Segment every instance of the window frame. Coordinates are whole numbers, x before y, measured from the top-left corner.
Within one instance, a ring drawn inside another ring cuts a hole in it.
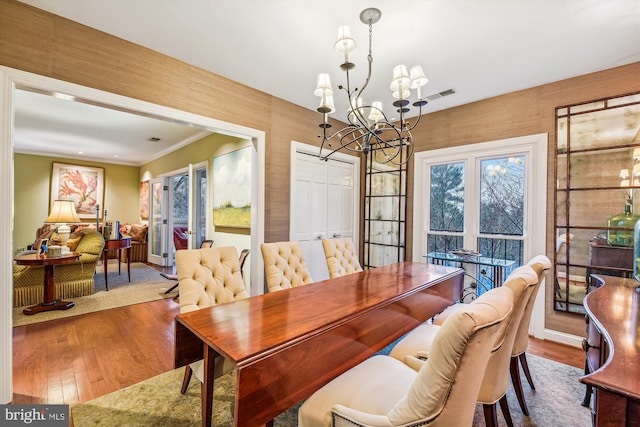
[[[414,153],[414,171],[413,210],[414,226],[413,233],[413,262],[427,262],[423,256],[427,249],[427,234],[429,230],[429,202],[426,189],[430,179],[430,165],[460,162],[465,162],[464,186],[465,190],[465,222],[464,239],[465,247],[475,247],[475,240],[471,246],[467,239],[478,239],[479,229],[467,230],[468,215],[474,216],[479,215],[477,199],[480,187],[480,183],[472,181],[481,159],[500,157],[508,157],[513,154],[526,155],[528,163],[525,179],[525,194],[527,195],[525,205],[525,217],[528,221],[523,230],[525,237],[523,261],[526,262],[536,254],[546,254],[547,157],[548,145],[548,133],[543,133],[519,137],[419,152]],[[545,298],[545,288],[541,285],[534,307],[530,331],[536,338],[544,338]]]

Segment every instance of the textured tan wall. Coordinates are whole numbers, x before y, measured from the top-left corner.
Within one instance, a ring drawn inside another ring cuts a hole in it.
[[[0,0],[0,64],[59,79],[266,131],[266,184],[265,241],[287,240],[289,233],[289,153],[291,140],[318,145],[318,114],[169,57],[12,0]],[[548,252],[553,250],[552,234],[553,214],[553,181],[554,107],[563,105],[640,90],[640,63],[553,83],[426,115],[414,133],[416,150],[420,151],[545,132],[549,134],[550,148],[549,152],[548,229],[546,237]],[[580,316],[562,316],[547,308],[547,327],[581,335],[585,329]],[[409,196],[413,189],[412,172],[410,167]],[[410,218],[407,236],[411,235],[412,225]],[[408,212],[412,212],[412,201],[409,197]]]

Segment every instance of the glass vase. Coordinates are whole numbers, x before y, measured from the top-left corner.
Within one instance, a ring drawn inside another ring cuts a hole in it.
[[[634,247],[634,228],[640,217],[640,215],[633,214],[631,211],[631,205],[627,204],[623,213],[611,217],[608,221],[608,228],[623,228],[626,230],[608,230],[607,239],[609,245],[613,246]]]

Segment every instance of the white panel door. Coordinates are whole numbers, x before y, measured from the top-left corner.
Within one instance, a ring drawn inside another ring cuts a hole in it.
[[[354,237],[354,209],[355,203],[354,183],[356,179],[354,164],[337,160],[320,161],[317,156],[300,152],[295,152],[295,177],[293,181],[292,198],[293,213],[292,222],[292,240],[300,241],[310,274],[315,282],[329,278],[325,257],[321,241],[326,238],[341,237]]]
[[[294,240],[298,240],[301,244],[311,277],[316,281],[328,278],[328,274],[321,242],[326,237],[327,229],[327,162],[319,161],[316,157],[302,153],[296,153],[295,220]]]
[[[156,178],[150,180],[149,203],[149,210],[150,214],[148,232],[148,262],[167,267],[168,263],[167,218],[167,211],[168,187],[166,178]]]
[[[353,238],[354,194],[354,169],[353,164],[339,161],[327,161],[328,173],[328,181],[327,186],[328,194],[327,225],[327,238],[349,237]]]

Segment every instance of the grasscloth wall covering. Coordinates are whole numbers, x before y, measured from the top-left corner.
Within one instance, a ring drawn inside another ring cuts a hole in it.
[[[317,113],[302,108],[264,93],[142,47],[12,0],[0,0],[0,60],[2,65],[78,84],[265,131],[266,135],[266,185],[265,240],[269,242],[287,240],[289,233],[289,151],[292,140],[317,145]],[[552,256],[553,246],[551,236],[553,171],[552,150],[555,139],[554,110],[556,106],[640,90],[640,62],[588,75],[561,81],[426,115],[414,133],[417,151],[548,132],[550,145],[547,169],[549,175],[548,206],[547,256]],[[582,317],[562,316],[547,308],[546,327],[579,335],[585,333]],[[410,178],[408,195],[412,194],[413,183]],[[413,223],[409,218],[409,236]],[[412,212],[410,196],[408,209]],[[552,307],[549,299],[546,307]]]

